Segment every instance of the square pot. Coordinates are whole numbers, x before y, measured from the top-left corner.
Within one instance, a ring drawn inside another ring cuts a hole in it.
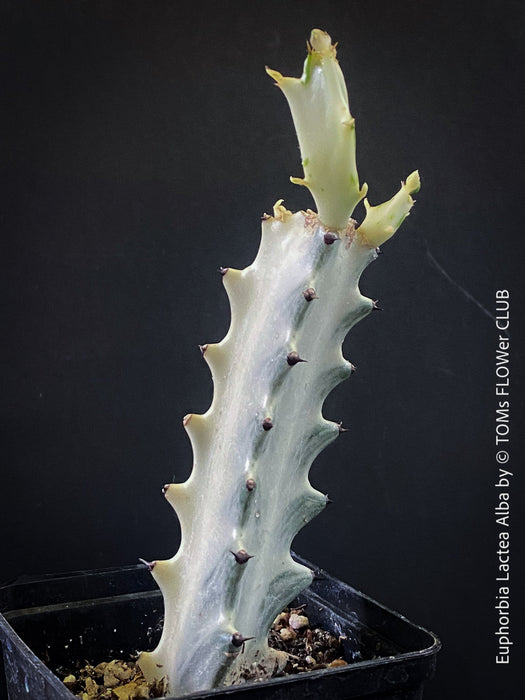
[[[10,700],[26,699],[41,700],[71,700],[74,696],[50,669],[72,670],[75,661],[87,660],[95,664],[115,658],[126,658],[139,649],[153,649],[160,634],[163,612],[162,597],[148,571],[142,565],[119,568],[51,575],[37,578],[23,577],[0,589],[0,638],[5,666],[4,696]],[[299,557],[294,558],[317,572],[314,582],[293,604],[307,604],[306,612],[313,626],[319,625],[337,635],[343,636],[347,666],[321,670],[181,696],[186,699],[213,698],[290,700],[296,698],[343,700],[354,698],[373,700],[421,700],[425,681],[433,675],[440,643],[436,636],[313,566]],[[0,677],[0,697],[2,697],[2,681]]]

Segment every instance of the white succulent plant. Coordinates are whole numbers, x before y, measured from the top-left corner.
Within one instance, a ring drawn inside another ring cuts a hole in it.
[[[155,651],[143,653],[138,661],[148,680],[166,679],[171,696],[237,682],[254,664],[268,676],[284,664],[283,653],[268,648],[268,631],[276,615],[312,581],[312,571],[291,559],[290,546],[297,532],[327,505],[327,497],[312,487],[308,479],[309,468],[320,451],[341,433],[341,425],[323,418],[321,411],[326,395],[355,369],[342,355],[341,345],[350,328],[374,309],[374,302],[360,293],[358,284],[361,273],[377,255],[377,248],[394,233],[414,204],[411,195],[419,189],[419,173],[413,172],[390,201],[372,208],[365,199],[366,217],[359,227],[351,217],[356,205],[366,195],[367,185],[359,185],[355,156],[355,122],[350,113],[346,87],[330,37],[316,28],[311,34],[303,75],[298,80],[267,69],[289,102],[300,144],[304,177],[291,179],[311,189],[318,211],[289,212],[279,200],[262,224],[262,240],[255,261],[243,271],[230,268],[221,271],[231,306],[231,325],[223,341],[201,348],[213,375],[214,397],[205,415],[190,414],[183,419],[194,453],[193,471],[186,483],[165,485],[164,493],[181,522],[182,542],[175,557],[150,563],[150,569],[164,596],[165,616],[161,640]]]

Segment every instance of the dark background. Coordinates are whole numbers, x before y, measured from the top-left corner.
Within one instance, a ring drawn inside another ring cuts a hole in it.
[[[335,1],[198,3],[70,0],[65,2],[2,2],[2,57],[2,372],[1,581],[21,574],[112,566],[171,556],[178,547],[178,522],[159,492],[163,483],[188,477],[192,453],[180,421],[185,412],[205,412],[213,389],[197,344],[219,340],[228,328],[229,310],[217,268],[250,264],[258,247],[260,217],[281,196],[291,210],[313,206],[308,191],[290,184],[287,176],[303,174],[286,101],[263,70],[266,63],[286,74],[300,75],[310,29],[321,26],[339,43],[339,59],[348,80],[352,112],[357,121],[359,171],[373,205],[390,197],[413,168],[421,171],[422,187],[413,213],[362,280],[362,290],[385,307],[355,328],[344,352],[359,370],[326,401],[325,416],[346,423],[351,431],[324,452],[312,468],[312,483],[332,495],[336,503],[299,534],[294,547],[303,555],[440,636],[444,645],[426,699],[519,698],[518,666],[523,656],[522,602],[523,512],[522,257],[523,253],[522,170],[523,76],[520,67],[524,15],[522,2]],[[495,290],[510,290],[512,359],[512,659],[510,667],[495,666],[497,528],[495,524]]]

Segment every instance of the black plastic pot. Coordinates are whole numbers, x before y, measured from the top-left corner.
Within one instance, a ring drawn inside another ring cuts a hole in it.
[[[86,660],[96,663],[114,658],[123,658],[139,649],[152,648],[160,631],[163,609],[162,597],[144,566],[127,567],[47,576],[34,579],[24,577],[0,589],[0,641],[3,651],[5,674],[4,696],[10,700],[26,699],[39,700],[70,700],[74,697],[50,669],[71,671],[75,661]],[[346,637],[345,652],[349,665],[336,669],[316,671],[228,688],[185,695],[184,698],[213,698],[290,700],[294,698],[333,700],[364,698],[368,700],[421,700],[424,684],[433,674],[440,643],[436,636],[323,572],[317,572],[316,580],[297,602],[307,604],[307,615],[312,623]],[[299,561],[316,570],[311,564],[297,557]],[[2,694],[2,682],[0,678],[0,698]]]

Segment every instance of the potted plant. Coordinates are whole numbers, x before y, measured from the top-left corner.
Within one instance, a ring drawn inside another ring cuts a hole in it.
[[[304,177],[291,180],[310,189],[319,211],[288,212],[280,199],[263,219],[261,245],[255,261],[244,270],[220,269],[231,304],[231,327],[222,342],[200,347],[214,379],[214,398],[204,415],[189,414],[183,419],[194,453],[193,471],[186,483],[165,485],[164,494],[181,522],[182,540],[178,553],[170,560],[144,562],[163,594],[163,627],[155,649],[141,654],[137,662],[148,681],[164,685],[170,697],[199,697],[224,692],[284,697],[328,681],[323,697],[358,697],[356,688],[336,694],[342,680],[363,670],[377,654],[383,658],[378,667],[387,675],[367,686],[364,697],[420,697],[422,681],[431,671],[438,640],[327,576],[316,580],[315,568],[290,554],[291,543],[299,530],[328,505],[328,497],[311,487],[307,472],[318,453],[346,429],[340,424],[323,418],[321,408],[328,393],[356,370],[342,355],[341,344],[351,327],[378,307],[377,302],[363,296],[358,289],[359,276],[408,215],[420,185],[418,171],[411,173],[391,200],[372,207],[365,198],[368,186],[359,184],[355,156],[355,122],[350,113],[345,83],[329,35],[315,28],[311,35],[302,78],[289,78],[267,68],[289,102],[300,145]],[[70,601],[84,601],[61,610],[60,624],[71,618],[67,633],[71,645],[99,644],[98,627],[84,615],[129,619],[130,609],[154,623],[160,597],[143,582],[144,572],[132,567],[124,572],[100,572],[92,577],[92,590],[74,576],[64,578]],[[359,661],[352,666],[310,673],[291,684],[289,679],[270,680],[285,668],[286,654],[267,645],[271,624],[284,607],[301,595],[325,623],[348,641],[348,653]],[[61,597],[56,578],[38,583],[21,583],[5,592],[4,611],[24,638],[32,624],[47,632],[34,642],[56,665],[62,656],[56,650],[57,629],[49,615]],[[25,672],[21,691],[10,689],[11,697],[26,697],[39,688],[40,697],[61,697],[52,681],[33,681],[32,672]],[[7,636],[3,639],[9,678],[16,676],[22,646]],[[394,642],[386,632],[363,646],[364,629],[374,629],[370,619],[385,631],[397,627],[402,639]],[[364,199],[366,215],[360,226],[351,216],[357,204]],[[121,632],[126,626],[120,620],[117,646],[127,646]],[[417,678],[406,669],[417,659]],[[140,640],[135,637],[126,643],[136,649]],[[396,695],[383,695],[388,686]]]

